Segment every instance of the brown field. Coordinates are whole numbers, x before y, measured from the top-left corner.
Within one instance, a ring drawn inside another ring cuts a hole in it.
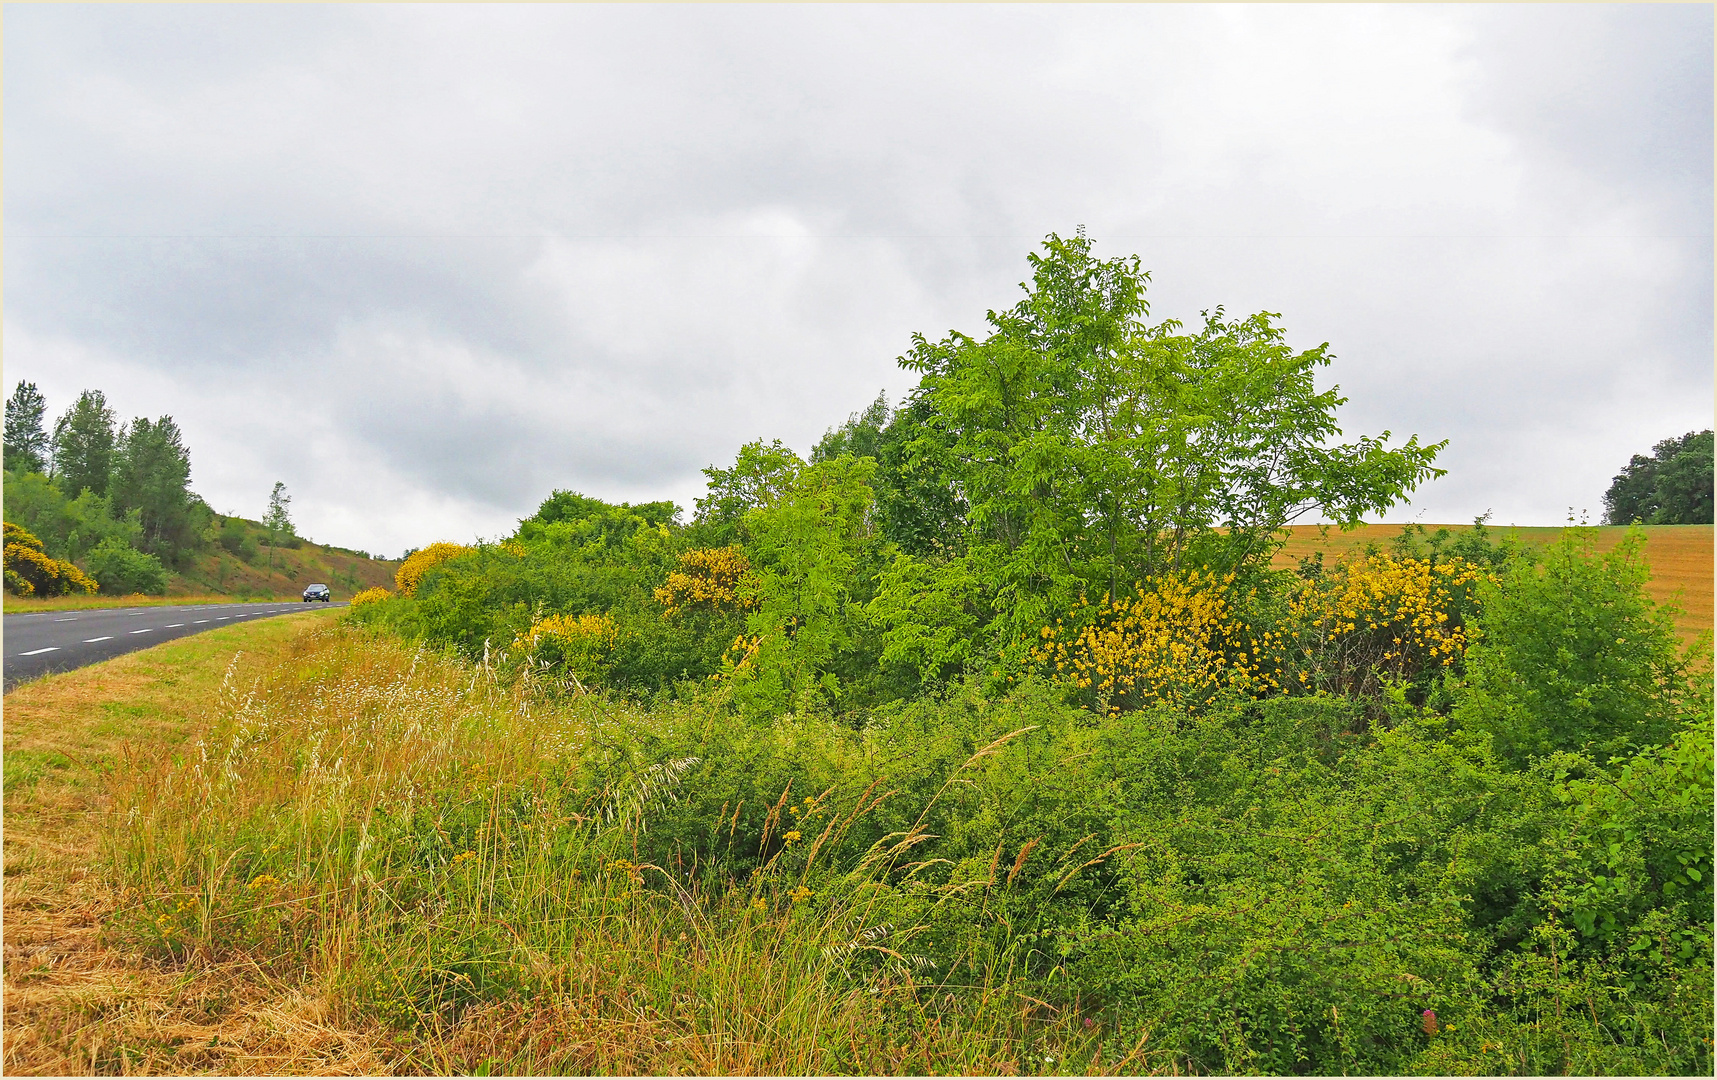
[[[1676,619],[1677,628],[1687,642],[1713,629],[1713,526],[1709,525],[1643,526],[1647,538],[1646,557],[1654,572],[1646,590],[1658,603],[1673,603],[1681,610]],[[1327,562],[1372,542],[1386,550],[1390,542],[1402,534],[1403,526],[1375,524],[1344,533],[1334,527],[1298,526],[1290,528],[1290,539],[1274,560],[1276,566],[1291,567],[1301,558],[1322,551]],[[1543,545],[1551,542],[1564,531],[1558,527],[1489,527],[1493,537],[1515,536],[1525,545]],[[1602,526],[1597,529],[1597,550],[1608,551],[1628,532],[1625,526]],[[1452,533],[1470,531],[1471,525],[1425,525],[1427,534],[1446,528]]]

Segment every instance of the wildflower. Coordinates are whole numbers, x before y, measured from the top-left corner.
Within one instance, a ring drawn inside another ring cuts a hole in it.
[[[1435,1013],[1432,1009],[1426,1008],[1422,1014],[1422,1029],[1429,1035],[1435,1035],[1438,1030],[1438,1021]]]
[[[764,911],[766,907],[766,901],[761,897],[757,897],[752,903],[751,907],[756,911]]]
[[[800,903],[814,896],[813,891],[802,885],[799,885],[789,892],[789,897],[794,904]]]
[[[282,883],[272,875],[262,874],[252,879],[246,887],[250,890],[255,891],[273,887],[277,887]]]
[[[785,833],[783,838],[788,843],[796,841],[800,839],[802,834],[799,830],[790,830]]]
[[[451,865],[457,865],[475,858],[475,851],[467,850],[455,856],[451,861]]]

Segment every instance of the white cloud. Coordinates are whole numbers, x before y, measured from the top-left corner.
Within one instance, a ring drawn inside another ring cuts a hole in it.
[[[885,386],[896,398],[912,381],[893,364],[914,331],[981,330],[984,309],[1012,304],[1036,239],[1086,223],[1104,253],[1138,252],[1153,271],[1153,312],[1188,319],[1207,306],[1280,311],[1295,343],[1332,342],[1350,429],[1450,438],[1449,471],[1401,515],[1458,521],[1492,506],[1502,520],[1549,523],[1597,499],[1628,454],[1711,421],[1711,26],[1709,8],[1189,7],[451,7],[25,8],[9,14],[6,53],[7,376],[38,381],[57,410],[84,386],[102,386],[123,413],[175,414],[192,444],[198,491],[237,511],[286,478],[311,536],[375,550],[504,531],[556,486],[618,499],[694,498],[701,468],[753,437],[780,437],[802,450]]]

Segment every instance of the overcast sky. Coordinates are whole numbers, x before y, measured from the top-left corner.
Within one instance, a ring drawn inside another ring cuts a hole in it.
[[[193,487],[219,511],[259,517],[275,480],[287,483],[300,531],[314,539],[393,554],[431,541],[503,536],[555,487],[627,501],[700,496],[703,465],[729,462],[744,440],[778,437],[801,451],[883,389],[896,401],[914,381],[894,364],[915,332],[982,331],[984,310],[1012,305],[1041,237],[1085,225],[1103,255],[1138,253],[1152,274],[1152,316],[1192,318],[1203,308],[1279,312],[1295,346],[1331,344],[1346,433],[1448,438],[1447,471],[1389,521],[1559,523],[1571,507],[1601,515],[1601,494],[1630,454],[1713,421],[1713,7],[1699,6],[451,6],[42,6],[8,6],[4,38],[4,353],[6,386],[35,381],[57,416],[84,387],[103,389],[121,417],[173,414],[193,451]]]

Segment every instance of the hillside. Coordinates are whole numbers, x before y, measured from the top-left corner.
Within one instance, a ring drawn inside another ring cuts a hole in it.
[[[1658,603],[1673,602],[1682,610],[1675,623],[1685,641],[1713,628],[1713,525],[1663,525],[1643,527],[1647,538],[1646,557],[1653,571],[1647,591]],[[1325,530],[1317,526],[1291,526],[1289,541],[1273,560],[1275,566],[1294,566],[1300,558],[1322,551],[1326,561],[1372,542],[1384,549],[1402,533],[1403,525],[1373,524],[1345,533],[1333,527]],[[1562,532],[1560,527],[1490,527],[1493,536],[1517,536],[1524,545],[1545,545]],[[1624,526],[1600,526],[1596,548],[1601,552],[1610,550],[1628,531]],[[1453,533],[1470,531],[1471,525],[1423,525],[1428,534],[1444,528]]]
[[[172,576],[168,596],[219,595],[242,599],[297,598],[307,585],[318,582],[328,584],[339,601],[362,589],[379,586],[391,589],[398,562],[369,558],[366,553],[294,538],[294,546],[268,547],[266,530],[256,521],[231,516],[218,519],[218,540],[196,556],[191,563]]]

